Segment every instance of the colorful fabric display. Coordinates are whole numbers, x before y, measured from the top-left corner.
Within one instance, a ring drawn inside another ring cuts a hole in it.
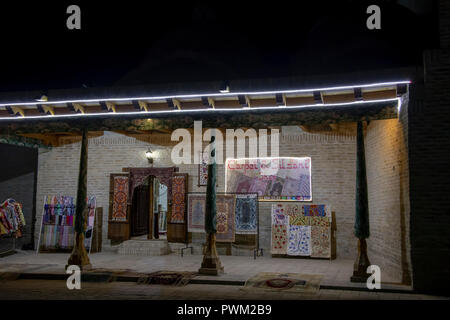
[[[17,202],[13,199],[6,199],[0,206],[0,236],[10,236],[21,237],[23,228],[26,223],[23,213],[21,204]]]
[[[39,247],[45,249],[72,249],[74,245],[74,225],[75,211],[74,198],[69,196],[46,196],[44,200],[44,207],[42,221],[42,229]],[[87,221],[88,226],[86,232],[90,230],[92,236],[92,230],[95,220],[96,199],[94,195],[86,199],[88,212]],[[89,250],[91,237],[87,237],[86,246]]]
[[[323,258],[327,258],[331,257],[331,215],[330,208],[326,205],[302,205],[298,203],[280,203],[272,205],[272,254],[285,254],[295,256],[307,256]],[[286,247],[284,247],[286,238]]]

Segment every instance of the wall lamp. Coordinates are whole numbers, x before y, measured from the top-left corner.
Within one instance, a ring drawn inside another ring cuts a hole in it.
[[[147,159],[149,164],[153,164],[153,156],[152,158],[153,154],[152,151],[149,149],[148,149],[145,154],[145,155]]]

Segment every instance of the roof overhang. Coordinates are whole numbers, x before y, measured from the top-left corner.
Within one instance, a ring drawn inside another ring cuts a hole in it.
[[[224,93],[208,91],[184,94],[149,95],[144,92],[140,94],[130,94],[125,91],[118,95],[110,96],[100,95],[96,97],[57,99],[45,101],[27,100],[0,103],[0,124],[22,121],[59,120],[110,118],[133,118],[172,117],[176,115],[211,115],[215,113],[236,113],[269,112],[280,113],[304,109],[319,109],[349,107],[355,108],[395,103],[400,107],[401,96],[406,93],[410,80],[393,81],[353,84],[336,86],[263,90],[241,90]]]

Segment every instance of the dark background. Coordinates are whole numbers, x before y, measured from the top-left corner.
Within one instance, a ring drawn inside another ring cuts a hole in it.
[[[421,65],[423,48],[438,47],[437,17],[434,0],[363,1],[212,1],[71,1],[16,1],[12,3],[0,2],[1,70],[0,91],[37,90],[151,83],[241,79],[335,73]],[[75,3],[81,7],[81,30],[67,30],[66,25],[66,7]],[[381,30],[366,29],[367,7],[374,3],[381,7]]]

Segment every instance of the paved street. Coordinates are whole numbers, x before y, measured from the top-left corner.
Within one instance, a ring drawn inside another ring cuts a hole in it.
[[[382,276],[382,289],[388,292],[373,292],[365,291],[365,284],[350,283],[349,279],[352,271],[352,261],[346,260],[280,259],[267,257],[260,257],[255,260],[251,257],[229,256],[220,256],[225,269],[225,274],[218,276],[197,276],[187,286],[179,286],[138,284],[132,280],[105,282],[106,280],[82,281],[81,290],[68,290],[64,279],[69,276],[65,274],[64,266],[67,262],[68,254],[41,254],[37,255],[32,252],[24,251],[7,257],[0,258],[0,300],[17,299],[130,299],[134,300],[147,299],[193,299],[197,300],[220,299],[242,300],[247,299],[293,299],[297,300],[312,299],[368,299],[372,300],[385,299],[441,299],[438,297],[413,294],[410,287],[388,282]],[[94,269],[115,272],[127,271],[132,274],[146,274],[158,271],[198,271],[202,256],[194,255],[185,255],[184,257],[174,254],[162,256],[129,256],[109,253],[90,254],[90,259]],[[279,272],[313,274],[322,275],[321,288],[316,294],[269,291],[242,291],[242,283],[260,272]],[[18,273],[37,276],[37,278],[28,279],[9,277],[10,273]],[[52,280],[43,280],[41,276],[50,275]]]
[[[350,283],[354,261],[346,259],[327,260],[315,259],[296,259],[274,258],[268,256],[258,257],[255,261],[252,257],[244,256],[219,256],[225,269],[225,274],[218,276],[197,276],[196,279],[209,279],[229,281],[245,281],[260,272],[278,272],[312,274],[318,274],[322,275],[321,285],[330,286],[353,287],[365,287],[365,284]],[[164,270],[177,271],[189,271],[194,272],[198,271],[202,260],[202,256],[189,254],[182,257],[177,254],[172,254],[160,256],[148,256],[120,255],[113,253],[104,252],[89,255],[93,268],[103,268],[148,273]],[[23,251],[11,256],[0,258],[0,272],[15,272],[52,273],[64,273],[64,267],[67,263],[68,254],[41,254],[37,255],[32,251]],[[389,276],[382,273],[381,278],[383,288],[390,288],[402,290],[411,290],[411,287],[397,284]]]
[[[117,299],[138,300],[149,299],[153,300],[160,299],[186,299],[201,300],[218,299],[241,300],[249,299],[278,300],[307,300],[314,299],[327,300],[331,299],[346,300],[364,299],[375,300],[386,299],[401,300],[416,299],[420,300],[429,299],[445,299],[441,297],[414,294],[383,293],[342,290],[320,290],[318,294],[311,295],[290,293],[268,292],[250,292],[241,290],[242,286],[225,285],[189,284],[183,287],[178,287],[158,285],[151,285],[123,282],[99,283],[82,283],[80,290],[68,290],[65,281],[57,280],[16,280],[2,282],[0,286],[0,300],[20,299]]]

